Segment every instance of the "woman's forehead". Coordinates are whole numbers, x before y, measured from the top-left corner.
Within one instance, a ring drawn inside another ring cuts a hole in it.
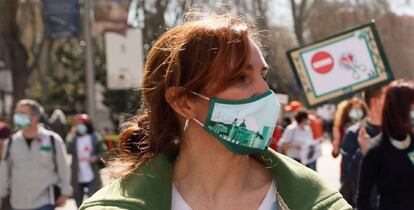
[[[249,42],[250,50],[251,52],[247,62],[247,65],[253,65],[253,67],[260,68],[260,69],[265,66],[266,68],[267,66],[267,64],[264,58],[260,49],[256,43],[252,40],[250,38]]]

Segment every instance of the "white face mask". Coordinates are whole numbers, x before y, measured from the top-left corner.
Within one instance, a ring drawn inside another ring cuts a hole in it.
[[[214,98],[209,98],[194,92],[194,94],[210,101],[208,114],[206,122],[202,123],[196,119],[192,119],[222,143],[232,152],[239,155],[245,155],[260,152],[266,150],[271,141],[272,134],[273,134],[280,111],[280,104],[272,90],[270,90],[248,99],[238,100],[226,100]]]
[[[414,129],[414,110],[413,108],[410,112],[410,119],[411,125]]]
[[[354,108],[356,109],[351,109],[351,111],[349,113],[349,117],[353,120],[361,120],[364,116],[364,114],[362,110],[358,108]]]

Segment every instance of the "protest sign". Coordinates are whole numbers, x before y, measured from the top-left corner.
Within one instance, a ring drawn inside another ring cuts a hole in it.
[[[377,32],[374,21],[361,26],[332,36],[325,39],[300,48],[289,50],[287,54],[296,77],[301,85],[306,97],[306,101],[309,106],[313,106],[320,105],[327,102],[335,102],[350,96],[360,91],[387,83],[394,78],[393,76]]]

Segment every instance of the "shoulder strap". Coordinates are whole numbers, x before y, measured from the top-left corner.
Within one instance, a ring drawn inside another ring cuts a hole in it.
[[[7,139],[9,140],[8,143],[5,156],[4,155],[4,160],[7,160],[10,154],[11,146],[13,141],[12,140],[12,136],[11,136]]]
[[[57,159],[56,155],[56,152],[55,139],[52,134],[51,136],[50,134],[50,139],[52,147],[53,155],[53,162],[55,166],[55,171],[57,174],[58,170],[57,162],[56,157]]]

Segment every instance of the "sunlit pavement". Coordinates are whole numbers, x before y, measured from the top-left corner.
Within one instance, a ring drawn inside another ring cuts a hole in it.
[[[55,209],[57,210],[75,210],[77,209],[76,204],[74,199],[69,199],[64,207],[58,208]],[[108,169],[102,169],[100,172],[103,184],[109,184],[109,183],[111,180]],[[85,198],[86,200],[86,197]]]
[[[338,190],[340,185],[339,180],[339,167],[341,158],[339,157],[335,159],[331,156],[332,146],[329,141],[324,141],[322,144],[322,156],[318,160],[317,165],[317,169],[320,176],[334,188]],[[57,210],[77,210],[76,205],[74,200],[71,198],[63,208],[57,208]],[[101,171],[101,175],[104,183],[109,183],[110,181],[109,176],[109,172],[105,169]]]
[[[322,144],[322,156],[318,159],[317,166],[317,170],[320,175],[327,182],[335,189],[339,189],[340,185],[339,179],[340,173],[340,165],[341,157],[336,158],[336,159],[332,157],[331,153],[332,149],[332,144],[328,141],[324,141]]]

